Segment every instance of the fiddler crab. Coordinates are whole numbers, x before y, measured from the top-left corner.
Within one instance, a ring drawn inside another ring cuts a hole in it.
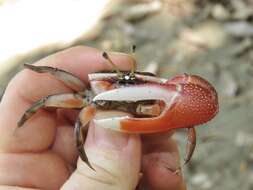
[[[151,73],[136,71],[136,63],[134,62],[130,71],[120,71],[113,62],[108,54],[105,51],[102,55],[113,68],[115,71],[109,72],[92,73],[88,75],[90,86],[88,87],[77,77],[70,73],[59,69],[46,66],[37,66],[25,63],[25,67],[39,73],[49,73],[53,75],[72,89],[76,93],[70,93],[50,95],[34,103],[23,115],[17,124],[20,128],[30,118],[35,114],[38,109],[50,107],[58,108],[79,109],[81,110],[77,119],[74,130],[77,149],[82,160],[92,169],[94,169],[89,161],[84,149],[84,144],[88,128],[88,123],[92,120],[98,126],[121,132],[140,134],[163,132],[183,128],[188,128],[188,139],[185,158],[184,165],[189,162],[193,154],[196,144],[196,135],[195,126],[205,123],[214,118],[218,111],[218,99],[216,91],[212,85],[207,81],[199,76],[186,74],[178,75],[169,80],[164,78],[160,78]],[[95,118],[96,115],[100,110],[109,112],[114,110],[130,113],[125,115],[112,115],[108,118]]]

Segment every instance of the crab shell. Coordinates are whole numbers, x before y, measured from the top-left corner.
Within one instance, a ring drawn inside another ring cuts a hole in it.
[[[149,76],[145,74],[135,74],[135,80],[133,84],[129,83],[121,84],[117,84],[117,74],[113,73],[97,73],[89,75],[89,77],[92,91],[96,94],[93,100],[94,104],[98,101],[114,101],[135,102],[145,100],[159,100],[165,104],[163,111],[158,116],[154,117],[140,118],[130,117],[129,115],[117,116],[113,116],[109,118],[98,119],[96,118],[93,119],[96,125],[102,127],[129,133],[151,133],[172,130],[170,129],[188,128],[205,123],[213,118],[218,113],[218,99],[216,91],[212,85],[207,81],[199,76],[183,74],[184,75],[179,75],[169,80],[153,76]],[[129,77],[124,80],[129,80]]]

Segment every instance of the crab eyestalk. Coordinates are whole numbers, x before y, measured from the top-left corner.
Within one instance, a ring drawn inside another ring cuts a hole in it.
[[[118,79],[121,80],[123,79],[124,73],[120,71],[120,69],[116,66],[112,60],[106,52],[103,52],[102,56],[104,57],[113,68],[116,72],[118,76]],[[136,67],[137,69],[136,61],[135,61],[133,53],[131,54],[133,55],[131,55],[133,59],[133,61],[131,61],[131,69],[129,74],[129,78],[132,80],[136,79],[135,78],[135,77]],[[135,46],[133,46],[133,50],[131,51],[135,51]]]
[[[119,78],[121,79],[123,76],[123,74],[119,69],[114,63],[106,52],[103,52],[102,56],[104,57],[113,68],[116,72],[117,73]]]
[[[136,45],[133,45],[131,48],[131,53],[134,54],[136,50]]]
[[[134,77],[134,76],[137,66],[135,59],[135,53],[136,47],[134,44],[132,47],[131,53],[131,57],[132,55],[134,62],[133,60],[131,69],[130,76]]]

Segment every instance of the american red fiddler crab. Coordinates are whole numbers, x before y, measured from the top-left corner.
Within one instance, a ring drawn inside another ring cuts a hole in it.
[[[50,95],[34,103],[24,114],[18,122],[18,127],[21,127],[38,109],[47,107],[81,109],[80,113],[75,125],[75,134],[76,144],[80,157],[91,168],[93,168],[87,157],[83,147],[87,131],[87,124],[92,120],[98,126],[122,132],[139,134],[160,132],[173,130],[181,128],[188,128],[188,136],[187,151],[184,164],[188,163],[191,158],[195,148],[196,142],[196,137],[195,126],[202,124],[212,119],[218,113],[218,99],[216,91],[212,85],[207,81],[199,76],[186,74],[178,75],[169,80],[168,79],[160,78],[151,73],[136,71],[136,63],[133,63],[131,71],[120,71],[113,62],[108,54],[105,51],[102,55],[113,68],[115,71],[109,72],[92,73],[88,75],[90,86],[88,87],[77,77],[70,73],[60,69],[44,66],[36,66],[25,63],[25,67],[39,73],[49,73],[53,75],[76,92],[72,93]],[[113,110],[117,110],[131,114],[131,116],[127,115],[113,115],[108,118],[95,118],[96,115],[100,110],[109,112]]]

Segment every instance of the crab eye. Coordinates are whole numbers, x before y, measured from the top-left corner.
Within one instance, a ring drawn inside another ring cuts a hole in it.
[[[129,75],[125,75],[124,79],[125,77],[125,80],[129,80],[130,78],[130,76]]]

